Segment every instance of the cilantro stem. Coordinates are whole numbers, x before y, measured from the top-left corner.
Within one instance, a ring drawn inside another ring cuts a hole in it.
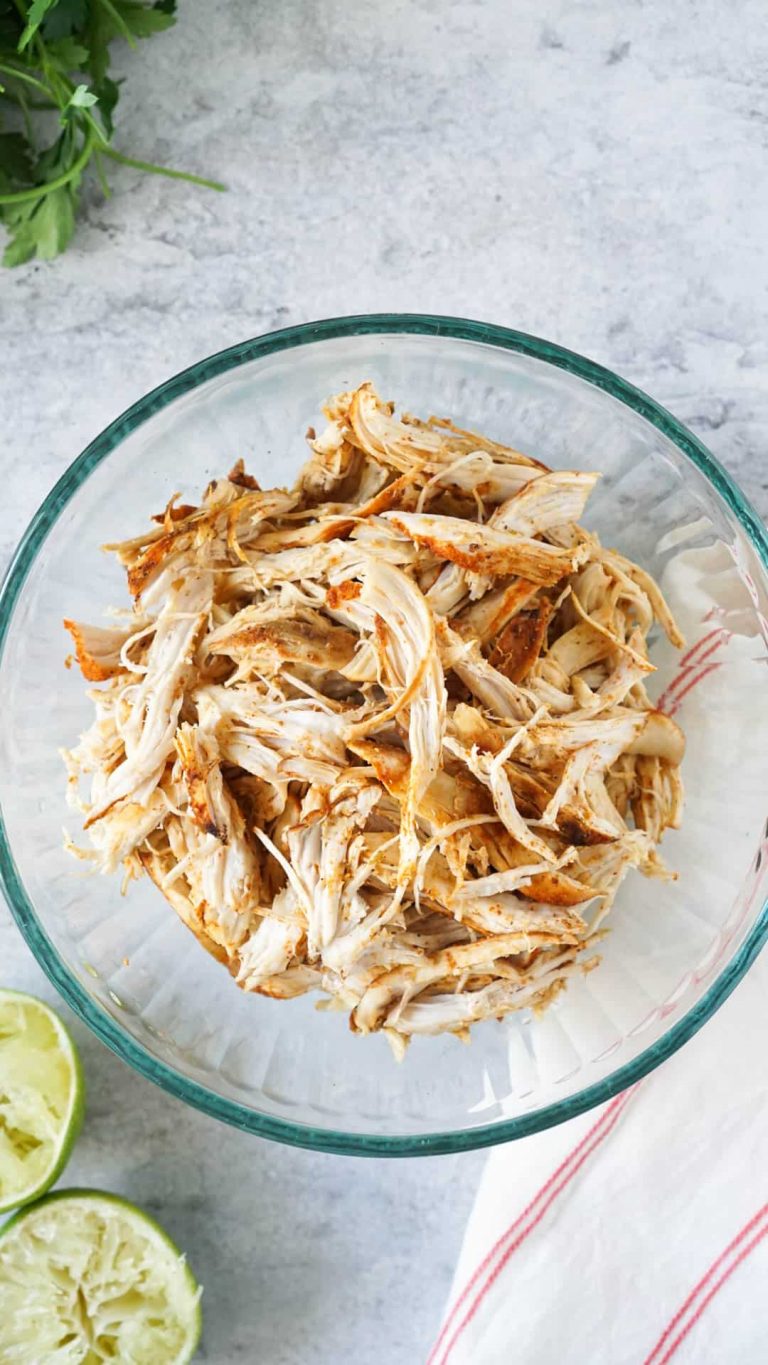
[[[224,184],[189,173],[149,163],[126,156],[110,146],[103,146],[98,149],[106,156],[119,163],[147,173],[154,174],[185,181],[220,192],[226,192],[227,188]]]
[[[21,110],[27,141],[30,147],[34,147],[35,143],[33,127],[29,111],[29,106],[28,101],[24,92],[20,91],[17,99],[18,105]]]
[[[135,49],[137,45],[135,38],[125,21],[113,5],[110,0],[98,0],[98,2],[110,17],[118,30],[128,43],[131,48]]]
[[[111,192],[101,161],[101,152],[97,147],[94,157],[94,163],[98,179],[105,199],[111,198]]]
[[[224,184],[197,175],[131,157],[112,148],[112,115],[121,82],[108,76],[113,40],[125,40],[133,50],[142,45],[136,41],[175,23],[175,0],[101,0],[0,0],[0,127],[4,127],[5,108],[14,109],[14,124],[19,130],[7,146],[0,136],[0,181],[4,192],[0,194],[0,235],[9,234],[3,262],[12,267],[37,256],[45,259],[64,250],[72,235],[83,173],[92,170],[106,198],[110,193],[106,158],[139,171],[219,191],[226,190]],[[59,6],[59,41],[54,27],[48,32],[47,15]],[[148,19],[152,9],[159,11],[155,24]]]
[[[26,101],[26,106],[31,109],[38,111],[52,111],[59,110],[60,106],[50,99],[46,100],[37,100],[31,99]],[[20,98],[7,92],[6,94],[17,103],[21,103]]]
[[[67,184],[81,172],[91,157],[94,147],[94,139],[90,131],[86,136],[80,154],[68,169],[59,176],[52,180],[23,191],[0,195],[0,204],[15,204],[45,197],[49,194]]]
[[[24,124],[26,137],[30,147],[34,148],[35,142],[29,111],[31,109],[53,109],[58,106],[41,101],[29,100],[23,92],[13,92],[4,88],[3,98],[8,99],[20,109]]]
[[[39,91],[49,100],[53,98],[51,88],[42,82],[31,76],[27,72],[9,65],[0,63],[0,71],[21,81],[31,86]]]

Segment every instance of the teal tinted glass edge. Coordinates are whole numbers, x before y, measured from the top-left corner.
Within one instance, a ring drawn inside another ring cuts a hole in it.
[[[643,1077],[688,1041],[728,997],[768,939],[768,900],[741,946],[702,999],[658,1041],[613,1074],[578,1093],[526,1115],[461,1132],[385,1136],[320,1129],[259,1113],[238,1102],[215,1094],[148,1054],[127,1035],[114,1018],[96,1004],[64,965],[36,916],[17,872],[0,810],[0,884],[20,931],[51,981],[72,1009],[113,1052],[142,1074],[182,1100],[231,1125],[283,1143],[342,1155],[405,1156],[448,1153],[489,1146],[532,1134],[602,1104]],[[527,355],[567,371],[606,392],[648,420],[698,467],[739,521],[768,573],[768,534],[753,508],[718,461],[689,430],[647,395],[599,364],[557,345],[522,332],[466,319],[416,314],[372,314],[320,321],[287,328],[232,346],[184,370],[137,401],[91,442],[59,479],[31,521],[14,554],[0,590],[0,658],[12,613],[30,568],[50,528],[84,480],[130,432],[185,393],[231,369],[268,354],[317,341],[359,335],[412,334],[468,340]]]

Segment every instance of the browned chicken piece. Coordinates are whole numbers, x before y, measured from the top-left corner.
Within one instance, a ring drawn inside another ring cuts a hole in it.
[[[85,679],[92,682],[102,682],[128,671],[128,665],[123,662],[122,654],[125,648],[134,637],[141,634],[144,625],[151,627],[150,621],[143,622],[133,618],[128,626],[104,628],[65,619],[63,624],[70,634],[74,643],[76,660]]]
[[[546,642],[547,629],[552,612],[552,605],[546,598],[535,605],[519,612],[510,620],[497,637],[488,657],[490,663],[513,682],[520,683],[526,678],[537,661]]]
[[[250,667],[252,672],[270,675],[279,673],[284,664],[303,664],[325,672],[337,671],[350,662],[358,643],[357,634],[335,625],[318,613],[268,622],[250,621],[247,606],[227,624],[208,636],[206,644],[212,654],[223,655]]]
[[[511,532],[453,517],[405,512],[388,512],[383,515],[396,530],[425,548],[439,560],[446,560],[469,572],[495,577],[515,574],[537,583],[548,585],[554,584],[576,568],[585,558],[584,546],[566,550]]]
[[[453,628],[464,638],[476,641],[483,646],[497,638],[505,626],[530,604],[539,590],[539,585],[518,577],[505,586],[487,591],[480,599],[461,609],[453,619]]]

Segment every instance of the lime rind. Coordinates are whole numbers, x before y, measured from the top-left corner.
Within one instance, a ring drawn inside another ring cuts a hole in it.
[[[31,1207],[20,1209],[0,1231],[0,1359],[12,1359],[20,1365],[39,1365],[40,1360],[115,1359],[138,1365],[188,1365],[197,1349],[202,1326],[201,1291],[186,1259],[162,1227],[149,1215],[122,1197],[98,1190],[70,1189],[49,1194]]]
[[[82,1125],[85,1105],[85,1086],[80,1058],[71,1034],[54,1010],[43,1001],[19,991],[0,989],[0,1214],[27,1205],[45,1193],[61,1175]]]

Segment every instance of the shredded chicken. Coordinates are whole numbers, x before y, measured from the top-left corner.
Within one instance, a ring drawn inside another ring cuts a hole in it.
[[[91,847],[66,846],[101,872],[147,873],[205,948],[228,967],[239,987],[281,1000],[317,990],[362,1034],[383,1031],[399,1057],[413,1034],[466,1033],[472,1023],[548,1004],[575,974],[594,967],[599,929],[628,870],[670,877],[656,850],[665,830],[681,823],[684,737],[674,721],[652,708],[645,691],[649,634],[657,623],[676,647],[683,639],[654,580],[577,523],[598,475],[557,470],[444,420],[398,417],[368,382],[326,404],[327,429],[310,440],[310,456],[292,490],[261,490],[240,464],[207,488],[198,507],[170,501],[142,535],[110,547],[126,570],[133,607],[102,628],[65,620],[96,708],[93,724],[66,757],[69,802],[83,814]]]

